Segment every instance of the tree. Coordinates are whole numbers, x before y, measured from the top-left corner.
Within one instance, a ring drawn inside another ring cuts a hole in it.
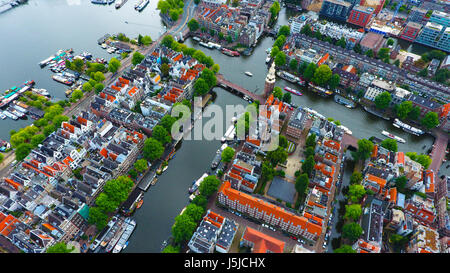
[[[309,179],[307,174],[305,173],[304,173],[297,177],[295,185],[296,190],[298,193],[301,200],[305,197],[306,193],[309,183]]]
[[[44,140],[46,138],[45,135],[41,134],[37,134],[32,137],[30,142],[33,147],[37,147],[39,143],[40,145]]]
[[[337,41],[336,45],[342,47],[344,50],[346,47],[346,41],[344,37],[341,37],[340,40]]]
[[[383,110],[387,108],[392,100],[391,95],[389,92],[385,91],[375,97],[375,104],[376,108]]]
[[[164,127],[160,125],[157,125],[153,128],[152,133],[152,137],[157,140],[164,145],[172,141],[171,137],[168,132]]]
[[[207,205],[207,200],[205,196],[201,195],[197,195],[192,201],[192,202],[190,203],[195,204],[205,209]]]
[[[354,184],[349,186],[349,190],[348,192],[349,198],[353,203],[357,203],[365,196],[366,192],[363,186],[358,184]]]
[[[228,43],[232,43],[233,41],[233,40],[232,36],[228,35],[226,39]]]
[[[333,90],[337,88],[340,82],[340,76],[337,74],[333,74],[331,77],[331,78],[329,82],[329,87]]]
[[[303,172],[307,174],[309,176],[311,176],[313,170],[315,165],[314,157],[312,156],[310,156],[306,158],[306,159],[303,163],[301,167]]]
[[[421,113],[421,109],[417,106],[414,106],[411,111],[410,113],[409,111],[408,117],[409,119],[414,120],[418,120],[419,117]]]
[[[167,132],[171,132],[172,127],[176,120],[176,118],[171,116],[172,115],[166,115],[161,119],[159,124],[164,127],[167,131]]]
[[[289,64],[290,69],[293,71],[297,71],[298,65],[298,61],[294,58],[292,58]]]
[[[421,121],[421,124],[430,130],[438,126],[439,124],[439,119],[437,113],[433,112],[427,112],[424,117]]]
[[[309,63],[305,70],[303,74],[303,76],[306,80],[310,81],[313,77],[317,68],[317,65],[314,63]]]
[[[356,171],[354,172],[353,172],[350,178],[350,184],[360,184],[363,179],[363,177],[361,173]]]
[[[450,77],[450,70],[446,68],[442,68],[444,69],[439,69],[437,70],[433,79],[434,80],[441,83],[446,83]]]
[[[282,162],[286,161],[288,155],[285,149],[281,147],[278,147],[276,150],[270,151],[267,153],[267,159],[271,162],[273,166],[275,166]]]
[[[432,161],[432,160],[430,157],[430,156],[423,154],[417,155],[417,153],[413,152],[407,152],[406,154],[410,159],[419,163],[426,169],[428,168]]]
[[[82,91],[78,89],[76,90],[74,90],[71,95],[71,101],[75,102],[79,100],[79,99],[83,97],[83,91]],[[88,82],[87,84],[89,84]]]
[[[210,88],[214,87],[217,83],[217,79],[214,72],[208,69],[209,68],[204,68],[200,76],[200,78],[204,79],[207,84],[208,84],[209,88]]]
[[[115,58],[113,56],[110,61],[108,65],[108,70],[113,73],[116,73],[120,67],[121,66],[121,62]]]
[[[104,72],[98,71],[94,72],[93,71],[94,75],[93,73],[93,79],[97,82],[103,82],[105,79],[105,77],[103,73]]]
[[[428,72],[427,68],[423,68],[422,70],[418,72],[418,75],[422,77],[426,77],[428,76]]]
[[[132,64],[135,65],[140,64],[145,57],[145,56],[137,51],[133,53],[132,58]]]
[[[216,74],[219,72],[220,68],[219,64],[214,64],[211,68],[211,69],[215,75]]]
[[[384,59],[389,58],[389,48],[382,48],[378,51],[377,55],[380,59]]]
[[[356,253],[356,251],[349,245],[342,245],[342,246],[338,248],[333,251],[335,253]]]
[[[278,66],[282,66],[286,64],[286,56],[284,52],[282,51],[281,51],[276,55],[275,60],[275,65]]]
[[[276,86],[275,88],[274,86],[273,93],[274,97],[280,100],[282,99],[283,95],[282,89],[280,87]]]
[[[284,45],[286,41],[286,37],[284,35],[280,35],[275,41],[274,44],[275,47],[276,45],[279,49],[283,48],[283,44]]]
[[[310,146],[309,146],[305,149],[304,154],[306,158],[307,158],[311,156],[314,156],[315,154],[314,148]]]
[[[90,207],[89,209],[89,213],[88,220],[89,224],[95,224],[97,228],[98,231],[102,230],[107,224],[107,222],[108,216],[98,207]]]
[[[387,40],[387,45],[390,46],[394,44],[394,40],[390,38]]]
[[[104,89],[104,85],[101,83],[97,83],[94,85],[94,89],[95,89],[97,93],[99,93]]]
[[[230,147],[226,147],[222,152],[221,156],[222,158],[222,162],[229,163],[233,158],[235,154],[235,150],[234,149]]]
[[[284,35],[282,36],[286,36],[286,37],[290,35],[290,27],[288,25],[285,25],[281,26],[278,32],[278,35],[276,36]]]
[[[352,222],[344,225],[343,228],[342,236],[345,238],[346,238],[353,242],[354,241],[356,241],[362,234],[363,230],[359,224],[357,223]]]
[[[106,213],[113,212],[118,207],[119,203],[118,203],[114,200],[109,199],[108,195],[105,193],[103,192],[99,194],[100,195],[96,198],[95,202],[98,207],[103,211]]]
[[[206,197],[207,198],[216,191],[217,191],[219,184],[220,186],[220,181],[216,176],[212,175],[211,175],[207,177],[200,183],[199,190],[200,194]]]
[[[193,219],[194,222],[197,222],[201,220],[204,213],[204,208],[195,204],[192,204],[192,203],[187,206],[185,212],[182,214],[186,214]]]
[[[175,223],[172,227],[172,234],[176,243],[181,243],[181,242],[189,240],[194,232],[196,227],[196,223],[193,220],[189,215],[182,213],[184,214],[178,215],[175,219]]]
[[[166,47],[170,48],[172,47],[172,43],[175,41],[173,37],[174,36],[168,35],[167,35],[161,40],[161,44],[165,46]]]
[[[407,180],[406,176],[400,176],[395,179],[395,185],[398,189],[399,192],[403,192],[404,191],[408,178]]]
[[[51,246],[47,249],[46,253],[68,253],[72,252],[75,248],[73,245],[72,248],[68,248],[65,242],[63,241],[61,242],[59,242]]]
[[[347,205],[345,206],[346,210],[344,217],[344,218],[349,219],[356,221],[360,218],[362,212],[361,205],[359,204],[354,204],[350,205]]]
[[[279,47],[275,45],[274,45],[271,50],[270,55],[272,58],[275,58],[280,51]]]
[[[80,73],[84,70],[85,64],[83,60],[81,59],[74,59],[72,65],[73,70],[78,71],[76,72]]]
[[[89,82],[87,82],[82,85],[82,89],[84,92],[88,92],[92,91],[93,87]]]
[[[411,101],[404,101],[396,107],[396,111],[397,115],[400,119],[406,119],[408,115],[412,110],[413,109],[413,105]]]
[[[50,124],[46,126],[45,126],[43,130],[43,132],[45,136],[49,136],[50,134],[56,130],[56,129],[55,125],[51,124]]]
[[[161,72],[163,76],[167,76],[169,75],[170,67],[168,64],[164,63],[161,66]]]
[[[145,171],[146,169],[147,171],[148,165],[148,161],[145,159],[141,159],[137,160],[134,164],[134,168],[136,169],[136,171],[140,172],[140,173]]]
[[[311,36],[312,34],[311,26],[309,24],[305,24],[302,28],[300,32],[302,34],[304,34],[308,36]]]
[[[20,161],[24,159],[30,153],[33,148],[33,147],[31,144],[27,143],[23,143],[19,145],[18,145],[15,151],[15,157],[17,161]]]
[[[388,139],[384,139],[381,143],[381,146],[391,151],[396,152],[397,152],[397,141],[394,139],[386,138]]]
[[[161,157],[164,151],[164,146],[157,140],[153,138],[147,138],[144,143],[143,153],[144,157],[145,158],[149,161],[153,161]]]
[[[274,20],[278,14],[281,8],[279,2],[277,1],[275,1],[271,6],[269,9],[269,10],[271,14],[271,20]]]
[[[357,53],[361,54],[362,53],[362,49],[360,44],[358,42],[353,48],[354,52]]]
[[[57,128],[61,126],[62,122],[70,120],[69,119],[69,117],[62,115],[56,115],[53,119],[52,121],[55,127]]]
[[[178,20],[179,16],[179,14],[177,10],[175,9],[170,9],[169,11],[169,15],[172,21],[174,21],[174,22]]]
[[[305,145],[308,147],[312,147],[314,149],[316,145],[316,135],[313,133],[309,135],[306,140]]]
[[[213,37],[215,34],[215,30],[214,29],[210,29],[210,35]]]
[[[291,103],[291,101],[292,97],[290,93],[285,93],[282,98],[282,101],[287,103]]]
[[[188,22],[188,27],[190,31],[194,32],[199,29],[200,25],[199,25],[198,21],[193,18]]]
[[[298,67],[298,72],[301,74],[303,74],[306,69],[308,65],[308,63],[304,62],[302,62]]]
[[[285,149],[288,147],[288,141],[286,137],[282,135],[279,135],[279,146]]]
[[[367,57],[372,58],[374,57],[374,54],[372,49],[370,49],[366,51],[365,54]]]
[[[202,78],[198,78],[194,85],[194,95],[197,96],[202,96],[207,93],[208,93],[210,89],[208,83]]]

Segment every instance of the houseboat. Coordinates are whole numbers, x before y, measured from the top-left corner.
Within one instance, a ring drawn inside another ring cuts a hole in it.
[[[192,185],[193,186],[189,188],[189,193],[191,194],[195,192],[199,187],[201,183],[208,175],[208,173],[204,173],[199,179],[195,181],[196,182]]]
[[[300,82],[300,78],[294,75],[284,71],[279,71],[275,73],[277,74],[276,75],[281,78],[287,81],[292,83],[296,83]]]
[[[208,43],[203,42],[199,42],[199,46],[200,45],[207,48],[212,49],[214,48],[214,46]]]
[[[128,240],[133,232],[136,226],[136,222],[133,220],[129,218],[125,219],[125,224],[127,225],[125,229],[119,240],[115,246],[112,252],[113,253],[118,253],[122,251],[128,244]]]
[[[236,51],[234,51],[224,48],[222,48],[221,52],[226,55],[229,56],[233,57],[237,57],[240,56],[240,53]]]
[[[394,121],[393,126],[397,128],[400,128],[406,132],[413,134],[417,136],[424,134],[424,131],[414,127],[402,122],[398,119],[396,118]]]
[[[69,78],[64,77],[60,74],[56,74],[58,75],[54,75],[53,74],[52,79],[56,81],[67,85],[71,85],[73,84],[73,80],[67,79]]]
[[[3,114],[9,118],[14,119],[12,120],[17,120],[18,118],[17,116],[6,110],[2,112],[4,113]]]

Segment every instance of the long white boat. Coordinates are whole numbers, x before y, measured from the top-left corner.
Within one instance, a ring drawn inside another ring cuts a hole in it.
[[[122,251],[126,246],[128,242],[128,240],[134,230],[136,226],[136,222],[133,220],[129,218],[125,219],[125,221],[127,225],[125,229],[119,240],[112,251],[112,253],[118,253]]]
[[[2,112],[4,113],[3,114],[8,117],[14,120],[17,120],[18,118],[17,116],[13,114],[6,110]]]
[[[208,173],[204,173],[192,186],[189,190],[189,194],[190,192],[191,194],[195,192],[199,187],[201,183],[208,175]]]
[[[396,140],[401,143],[406,143],[406,141],[404,139],[394,135],[384,130],[382,132],[383,135],[395,140]]]
[[[419,129],[409,125],[403,122],[396,118],[394,121],[393,125],[394,127],[403,129],[406,132],[413,134],[417,136],[424,134],[424,131],[423,131]]]

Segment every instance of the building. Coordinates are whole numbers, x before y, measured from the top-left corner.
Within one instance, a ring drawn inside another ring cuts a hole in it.
[[[366,242],[371,244],[377,247],[381,247],[382,243],[383,223],[384,214],[383,201],[373,198],[370,202],[370,207],[364,208],[361,222],[361,226],[364,232],[363,231],[362,239]]]
[[[422,25],[416,22],[412,21],[411,21],[407,23],[407,24],[404,28],[399,37],[400,38],[411,42],[415,42],[414,41],[418,35],[422,27]]]
[[[360,239],[351,247],[358,253],[380,253],[381,247],[374,243],[369,243],[362,239]]]
[[[436,211],[435,211],[433,199],[429,198],[425,198],[415,194],[409,199],[405,201],[405,212],[410,214],[419,222],[424,225],[430,226],[435,221],[436,215]]]
[[[360,43],[363,52],[370,50],[372,50],[375,55],[383,45],[384,43],[384,37],[382,34],[378,34],[373,32],[368,32],[363,38]]]
[[[371,20],[374,13],[374,9],[373,8],[364,6],[363,6],[358,5],[354,6],[350,13],[348,17],[347,22],[358,26],[365,27]]]
[[[362,183],[365,189],[369,189],[373,191],[375,193],[380,193],[382,189],[386,186],[387,181],[384,179],[371,174],[366,174]]]
[[[320,15],[331,18],[335,20],[342,21],[346,21],[349,13],[351,9],[351,3],[343,1],[337,0],[324,0],[320,11]]]
[[[385,0],[361,0],[360,3],[361,6],[370,7],[372,7],[374,10],[374,14],[376,15],[382,10],[385,3]]]
[[[284,248],[285,246],[285,242],[281,241],[249,227],[246,227],[241,239],[240,245],[251,248],[252,253],[283,253]]]
[[[438,115],[441,113],[442,105],[438,103],[422,97],[414,94],[410,96],[409,100],[412,101],[413,105],[419,107],[421,110],[421,117],[425,116],[428,112],[434,112],[438,114]]]
[[[225,181],[221,186],[218,192],[218,201],[223,205],[230,207],[231,209],[239,211],[273,226],[277,226],[285,231],[295,235],[300,235],[310,240],[317,240],[318,236],[322,233],[322,226],[314,223],[305,217],[296,215],[295,214],[275,205],[269,203],[261,199],[252,196],[231,188],[230,182]]]
[[[440,253],[440,246],[439,235],[437,231],[429,227],[422,225],[418,225],[413,234],[410,241],[407,249],[409,253]]]
[[[306,119],[306,115],[305,111],[301,108],[299,106],[291,116],[290,120],[289,120],[286,132],[287,135],[297,139],[300,137],[303,130],[305,121]]]
[[[422,24],[426,23],[426,22],[430,19],[426,17],[428,10],[415,6],[413,6],[408,16],[408,21],[417,23]]]
[[[264,93],[263,93],[265,97],[269,97],[269,96],[272,92],[275,85],[276,78],[275,75],[275,62],[273,62],[271,67],[270,68],[265,80]]]
[[[415,42],[419,43],[435,48],[443,50],[450,53],[450,27],[446,27],[442,25],[432,22],[430,18],[430,20],[423,28],[415,40]]]

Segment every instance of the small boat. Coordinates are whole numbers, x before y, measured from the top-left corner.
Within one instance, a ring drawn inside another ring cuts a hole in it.
[[[7,116],[2,112],[0,112],[0,118],[3,119],[7,118]]]
[[[251,72],[247,71],[244,73],[248,76],[252,77],[253,75]]]
[[[266,59],[265,62],[268,63],[270,62],[271,58],[270,54]]]
[[[136,207],[138,209],[141,207],[144,201],[142,198],[137,204]]]
[[[395,140],[396,140],[401,143],[405,143],[407,142],[403,139],[388,132],[384,130],[382,132],[383,135]]]
[[[155,185],[158,179],[156,176],[151,182],[151,185]]]
[[[46,89],[42,89],[41,87],[41,89],[33,88],[32,91],[37,94],[49,97],[50,95],[50,94]]]
[[[192,38],[194,40],[198,42],[202,41],[200,40],[202,39],[196,36]]]
[[[299,91],[286,86],[285,88],[284,86],[284,90],[285,90],[296,95],[301,96],[302,96],[302,93]]]

